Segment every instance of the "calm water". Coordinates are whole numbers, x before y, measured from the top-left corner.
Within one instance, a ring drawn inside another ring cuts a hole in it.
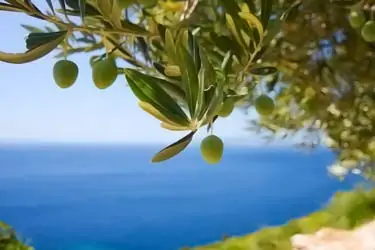
[[[246,148],[233,148],[226,150],[223,162],[218,166],[208,166],[201,160],[198,149],[193,147],[182,155],[164,164],[158,165],[149,164],[150,158],[158,148],[121,146],[114,147],[106,146],[17,146],[15,147],[0,147],[0,219],[12,225],[26,238],[30,238],[37,250],[174,250],[184,246],[193,246],[219,240],[224,235],[241,235],[255,230],[262,226],[284,223],[289,219],[311,212],[322,206],[335,191],[352,187],[359,180],[352,176],[342,183],[328,176],[325,167],[333,161],[333,156],[321,150],[311,154],[304,152],[285,150],[257,150]]]

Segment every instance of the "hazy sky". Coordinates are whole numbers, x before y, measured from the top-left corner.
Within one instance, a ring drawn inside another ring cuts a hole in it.
[[[82,142],[157,143],[168,143],[180,138],[185,132],[170,132],[160,128],[158,121],[142,111],[137,105],[137,101],[126,85],[125,77],[120,76],[113,86],[104,91],[96,89],[91,79],[91,70],[87,55],[80,55],[68,57],[79,65],[80,72],[78,80],[73,87],[65,90],[60,89],[54,84],[52,76],[52,67],[56,60],[53,52],[47,56],[28,64],[17,65],[0,62],[0,86],[0,141],[39,141]],[[43,24],[24,14],[1,12],[0,16],[1,28],[0,50],[8,52],[23,52],[25,48],[24,39],[27,33],[19,24]],[[259,144],[258,137],[245,130],[247,117],[237,110],[230,118],[218,120],[214,133],[233,142]],[[205,133],[200,133],[199,137],[204,136]]]

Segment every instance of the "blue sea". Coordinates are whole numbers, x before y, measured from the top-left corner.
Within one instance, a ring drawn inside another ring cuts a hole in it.
[[[322,149],[311,152],[301,151],[288,148],[279,149],[275,148],[259,149],[244,147],[233,147],[227,148],[222,162],[215,166],[205,164],[201,158],[197,147],[191,147],[182,154],[164,164],[150,164],[150,158],[160,148],[155,146],[131,146],[41,145],[0,146],[0,219],[12,225],[24,239],[31,243],[37,250],[176,250],[185,246],[193,246],[210,243],[221,239],[223,235],[236,236],[246,234],[265,226],[281,224],[292,218],[302,216],[322,207],[333,193],[339,190],[348,190],[362,181],[359,177],[352,176],[341,182],[327,174],[326,167],[334,161],[334,155]]]

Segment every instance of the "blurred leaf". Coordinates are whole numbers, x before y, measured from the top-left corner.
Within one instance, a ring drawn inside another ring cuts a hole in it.
[[[265,30],[267,28],[270,17],[272,10],[274,0],[262,0],[261,3],[261,22]]]
[[[266,66],[268,67],[256,67],[251,69],[250,72],[251,74],[260,76],[264,76],[273,74],[277,72],[278,71],[277,68],[270,66]]]
[[[53,14],[55,14],[54,8],[52,2],[52,0],[46,0],[47,3]]]
[[[28,25],[22,24],[20,25],[25,29],[30,32],[37,33],[41,33],[44,32],[40,29],[36,27]]]
[[[244,48],[246,49],[247,46],[246,45],[245,41],[244,41],[239,29],[236,25],[231,15],[226,14],[225,16],[226,18],[228,28],[229,28],[237,42],[239,44]]]
[[[159,152],[153,157],[152,162],[156,163],[157,162],[161,162],[169,159],[175,156],[184,150],[190,143],[195,133],[195,131],[193,131],[187,135],[176,142],[168,146]]]
[[[84,23],[84,19],[86,14],[86,0],[79,0],[80,15],[81,17],[82,23]]]
[[[64,15],[66,16],[66,10],[65,1],[63,0],[59,0],[59,3]]]
[[[3,3],[0,3],[0,11],[11,11],[20,12],[24,10],[21,8],[15,7],[15,6]]]

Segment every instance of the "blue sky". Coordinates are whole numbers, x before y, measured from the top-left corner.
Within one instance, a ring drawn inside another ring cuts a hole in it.
[[[0,141],[11,142],[15,141],[42,142],[88,142],[111,143],[168,143],[178,139],[186,133],[182,132],[171,132],[160,128],[158,121],[146,114],[138,107],[136,99],[126,85],[125,78],[120,76],[113,86],[103,91],[95,88],[91,79],[91,70],[87,55],[80,55],[68,57],[79,65],[80,71],[78,80],[73,87],[65,90],[60,89],[54,84],[52,76],[52,68],[55,60],[53,52],[47,56],[28,64],[16,65],[0,62],[1,85],[0,92]],[[19,24],[43,24],[23,14],[1,12],[0,16],[2,40],[0,38],[0,50],[7,52],[21,52],[25,51],[24,37],[28,34]],[[239,111],[235,111],[234,115],[226,119],[220,119],[215,127],[214,133],[229,141],[256,145],[260,143],[259,137],[245,130],[249,118]],[[197,138],[204,136],[206,132],[202,131]]]

